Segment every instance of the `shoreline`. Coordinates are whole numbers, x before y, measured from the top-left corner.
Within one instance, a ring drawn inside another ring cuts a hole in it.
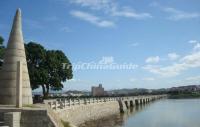
[[[200,93],[192,93],[190,94],[174,94],[168,95],[168,99],[195,99],[200,98]]]

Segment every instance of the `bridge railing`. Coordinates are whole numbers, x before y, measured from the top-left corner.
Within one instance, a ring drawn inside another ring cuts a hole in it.
[[[98,103],[102,103],[114,101],[116,101],[120,98],[95,98],[79,99],[67,99],[62,98],[62,99],[46,100],[45,103],[47,103],[50,107],[50,108],[55,110],[60,109],[70,108],[70,107],[74,106],[85,105]]]
[[[150,96],[137,96],[121,97],[108,97],[92,98],[85,98],[73,99],[61,98],[50,100],[45,100],[45,103],[49,105],[50,108],[54,110],[63,109],[70,109],[71,107],[83,105],[96,104],[101,103],[112,102],[122,100],[120,101],[135,99],[149,99],[150,101],[153,100],[161,98],[167,95],[152,95]]]

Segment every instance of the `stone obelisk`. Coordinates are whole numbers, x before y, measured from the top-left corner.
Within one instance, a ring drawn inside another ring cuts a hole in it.
[[[17,63],[19,60],[22,64],[22,68],[21,66],[22,72],[22,81],[20,85],[23,85],[21,86],[22,90],[22,104],[24,105],[31,104],[33,103],[32,98],[32,91],[30,86],[29,73],[28,73],[26,57],[25,52],[24,43],[22,31],[21,16],[21,10],[19,9],[17,9],[16,14],[14,18],[12,29],[10,33],[10,35],[4,57],[4,62],[2,68],[2,70],[0,72],[0,104],[11,105],[16,105],[16,93],[17,87],[16,89],[17,79]]]

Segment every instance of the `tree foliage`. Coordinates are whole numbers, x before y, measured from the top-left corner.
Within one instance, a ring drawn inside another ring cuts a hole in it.
[[[47,54],[46,53],[47,57],[46,55],[46,61],[45,65],[46,65],[48,70],[49,78],[48,82],[53,90],[61,90],[63,87],[62,81],[63,82],[67,80],[72,78],[72,67],[70,62],[63,52],[59,50],[50,50],[46,52]],[[63,69],[63,63],[67,63],[65,64],[69,65],[69,68],[65,67],[67,68]]]
[[[4,40],[3,37],[0,36],[0,67],[1,67],[3,62],[3,58],[5,47],[3,45]]]
[[[4,40],[3,37],[0,36],[0,45],[3,45]]]
[[[32,42],[29,43],[25,45],[26,49],[26,53],[28,66],[30,78],[32,89],[35,89],[39,87],[40,86],[42,86],[43,92],[44,97],[47,97],[50,89],[53,90],[61,90],[63,87],[63,82],[73,77],[72,70],[72,66],[69,60],[62,51],[58,50],[45,50],[45,49],[42,45]],[[69,66],[66,66],[64,69],[63,67],[63,63],[64,63]]]
[[[33,89],[39,88],[39,86],[45,84],[47,79],[46,75],[48,75],[47,70],[45,73],[45,63],[46,55],[46,51],[42,45],[31,42],[25,45],[25,46],[27,62],[29,72],[30,80],[32,88]]]

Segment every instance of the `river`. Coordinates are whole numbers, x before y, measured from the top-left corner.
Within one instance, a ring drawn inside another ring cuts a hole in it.
[[[103,118],[103,119],[92,121],[87,122],[81,125],[80,127],[200,127],[200,99],[162,99],[164,100],[159,100],[151,103],[132,108],[128,111],[122,114],[118,114],[111,116]]]

